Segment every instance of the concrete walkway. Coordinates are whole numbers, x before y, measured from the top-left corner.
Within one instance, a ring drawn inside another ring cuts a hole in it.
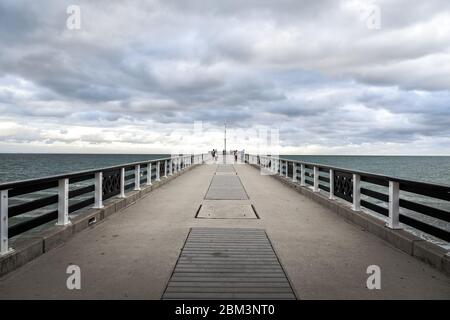
[[[114,214],[100,223],[75,235],[71,240],[0,279],[0,299],[35,298],[74,299],[161,299],[191,227],[256,228],[265,230],[298,298],[303,299],[409,299],[450,298],[450,278],[422,262],[392,247],[384,241],[354,225],[269,176],[261,176],[258,170],[248,165],[236,165],[236,171],[260,219],[200,219],[195,217],[209,187],[217,165],[203,165],[185,173],[173,181],[151,192],[148,196],[121,212]],[[81,267],[81,290],[67,290],[66,285],[66,269],[71,263]],[[367,290],[366,285],[366,267],[376,264],[381,268],[381,290]]]

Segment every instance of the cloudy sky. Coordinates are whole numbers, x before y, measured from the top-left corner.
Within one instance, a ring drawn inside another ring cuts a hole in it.
[[[107,152],[134,153],[169,152],[178,146],[193,145],[199,150],[221,148],[222,134],[218,131],[226,120],[230,130],[255,130],[261,127],[279,130],[280,154],[450,154],[450,2],[446,0],[413,1],[406,0],[346,1],[255,0],[185,1],[42,0],[38,1],[0,0],[0,152]],[[66,13],[70,4],[80,7],[80,29],[74,28],[72,11]],[[195,134],[194,123],[201,123],[206,134]],[[231,147],[252,149],[241,142]]]

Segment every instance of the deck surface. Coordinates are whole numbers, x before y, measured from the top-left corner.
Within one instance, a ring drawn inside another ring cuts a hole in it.
[[[192,228],[162,299],[295,299],[295,296],[268,238],[264,230],[244,228]]]
[[[161,299],[168,285],[191,228],[240,228],[264,230],[288,279],[297,299],[450,299],[450,282],[449,277],[424,263],[402,252],[364,229],[345,220],[328,209],[300,194],[272,177],[263,175],[256,169],[248,165],[238,164],[234,166],[248,199],[235,201],[249,201],[255,208],[260,219],[200,219],[195,217],[199,207],[203,203],[213,178],[229,176],[216,174],[218,165],[213,163],[196,167],[150,193],[144,198],[122,211],[73,236],[70,240],[0,279],[0,299],[36,298],[41,299]],[[81,290],[68,290],[66,286],[67,276],[66,269],[69,264],[77,264],[81,269]],[[368,290],[366,286],[368,275],[366,271],[369,265],[378,265],[381,270],[381,290]],[[257,285],[268,287],[268,281]],[[271,265],[258,261],[267,267]]]

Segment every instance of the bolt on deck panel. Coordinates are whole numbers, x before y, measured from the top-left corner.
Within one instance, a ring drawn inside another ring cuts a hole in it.
[[[295,295],[270,243],[265,231],[261,229],[235,228],[192,228],[162,298],[169,299],[296,299]]]

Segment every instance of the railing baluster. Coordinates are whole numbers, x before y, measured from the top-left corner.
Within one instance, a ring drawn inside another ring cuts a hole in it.
[[[9,244],[8,243],[8,190],[1,190],[0,193],[0,255],[4,255],[10,252]]]
[[[400,229],[399,220],[399,198],[400,192],[399,187],[399,183],[394,181],[389,181],[389,214],[387,226],[388,227],[392,229]]]
[[[288,174],[289,162],[287,161],[285,161],[285,177],[288,178]]]
[[[292,180],[294,183],[297,182],[297,163],[295,162],[292,163],[293,169],[293,175]]]
[[[329,198],[330,200],[334,200],[335,199],[334,194],[334,171],[335,170],[331,169],[329,171],[329,180],[330,178],[329,185],[330,190],[329,193]]]
[[[135,168],[135,185],[134,189],[135,191],[139,191],[141,190],[140,185],[140,173],[141,173],[140,169],[140,165],[136,165]]]
[[[70,224],[68,213],[69,191],[69,178],[64,178],[66,179],[62,179],[58,180],[58,218],[57,225],[62,225],[62,226]]]
[[[353,202],[352,209],[355,211],[360,211],[360,200],[361,196],[360,187],[360,175],[358,174],[353,174]]]
[[[302,186],[306,186],[305,181],[305,164],[302,163],[301,166],[301,180],[300,185]]]
[[[319,168],[316,166],[314,166],[313,169],[313,180],[314,178],[313,190],[314,192],[318,192],[320,191],[319,186]]]
[[[149,164],[148,162],[147,169],[147,186],[151,186],[152,184],[152,166],[151,161]]]
[[[120,198],[125,198],[125,168],[123,167],[121,168],[120,181]]]
[[[169,174],[170,176],[173,175],[173,159],[172,157],[169,161]]]
[[[162,177],[167,178],[167,168],[168,170],[167,165],[167,160],[165,160],[164,163],[164,176]]]
[[[95,202],[94,207],[95,209],[99,209],[103,208],[103,202],[102,197],[103,193],[103,189],[102,185],[103,181],[103,174],[101,171],[95,173]]]
[[[156,179],[155,181],[159,182],[160,180],[161,182],[160,175],[160,161],[157,162]]]

